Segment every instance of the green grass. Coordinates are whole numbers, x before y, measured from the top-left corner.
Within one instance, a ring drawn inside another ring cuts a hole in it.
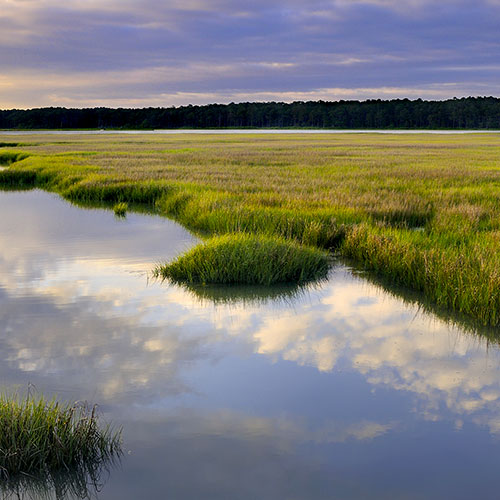
[[[114,214],[118,217],[125,217],[126,213],[128,209],[128,204],[124,202],[119,202],[121,203],[116,203],[113,207]]]
[[[240,234],[230,234],[212,238],[190,250],[172,262],[157,267],[154,275],[177,282],[184,283],[269,285],[279,283],[303,283],[325,277],[329,267],[329,257],[327,252],[311,247],[306,247],[295,242],[274,237]]]
[[[100,428],[95,408],[89,408],[84,405],[61,404],[54,400],[47,400],[42,397],[37,398],[30,396],[23,397],[3,394],[0,398],[0,476],[8,478],[21,474],[31,475],[53,473],[62,470],[94,469],[120,453],[120,432],[114,432],[110,427]]]
[[[13,163],[20,161],[28,157],[27,156],[27,155],[22,153],[12,152],[0,152],[0,165],[4,166],[8,166],[12,164]]]
[[[394,282],[424,293],[434,304],[468,315],[485,325],[500,326],[500,135],[378,135],[374,134],[330,135],[289,135],[145,136],[87,136],[83,133],[78,136],[27,136],[30,145],[9,153],[10,168],[0,172],[0,185],[7,187],[38,187],[59,193],[67,199],[79,202],[142,204],[173,218],[204,237],[240,233],[277,238],[320,249],[328,249],[355,260],[359,265]],[[240,246],[242,262],[251,253]]]

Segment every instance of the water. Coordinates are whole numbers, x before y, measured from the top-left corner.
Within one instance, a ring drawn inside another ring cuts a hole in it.
[[[150,280],[148,273],[156,263],[184,251],[198,240],[174,222],[155,216],[129,214],[125,220],[115,218],[111,210],[83,210],[48,193],[32,192],[0,192],[0,375],[3,386],[25,388],[31,383],[38,391],[67,400],[86,400],[99,403],[103,418],[123,426],[124,454],[121,466],[103,472],[97,496],[101,499],[169,498],[176,499],[443,499],[498,499],[500,487],[500,355],[497,344],[483,336],[454,327],[359,276],[342,263],[333,268],[328,282],[308,289],[233,289],[229,295],[221,288],[190,290]]]
[[[162,130],[90,130],[86,131],[76,130],[35,130],[31,131],[1,130],[2,135],[103,135],[175,135],[196,134],[205,135],[219,135],[234,134],[238,135],[245,134],[256,135],[267,134],[275,135],[286,134],[394,134],[398,135],[403,134],[459,135],[468,134],[499,134],[500,130],[401,130],[365,129],[293,129],[166,129]]]

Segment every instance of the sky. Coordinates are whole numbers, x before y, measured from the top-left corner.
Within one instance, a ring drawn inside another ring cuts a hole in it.
[[[228,102],[407,98],[440,99],[468,96],[500,96],[500,0],[107,0],[0,0],[0,109],[48,106],[87,107],[101,106],[124,107],[171,106]]]

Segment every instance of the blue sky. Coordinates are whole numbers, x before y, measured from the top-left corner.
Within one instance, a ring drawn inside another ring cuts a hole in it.
[[[500,0],[230,0],[4,0],[0,0],[0,108],[50,106],[164,106],[218,102],[362,99],[406,97],[410,98],[439,99],[472,95],[500,95]]]

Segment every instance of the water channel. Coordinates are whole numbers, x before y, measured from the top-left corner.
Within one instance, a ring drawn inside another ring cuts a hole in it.
[[[328,281],[303,289],[188,289],[152,280],[149,273],[155,264],[183,252],[198,239],[170,219],[130,212],[125,219],[116,218],[111,210],[77,208],[53,194],[37,191],[0,192],[0,375],[3,388],[26,388],[67,401],[84,400],[98,404],[103,419],[123,426],[124,454],[120,463],[106,470],[88,494],[99,499],[297,499],[494,499],[500,496],[500,357],[497,342],[479,332],[445,321],[418,304],[369,280],[342,262],[333,266]],[[37,497],[29,487],[22,498]],[[77,498],[69,491],[63,498]]]

